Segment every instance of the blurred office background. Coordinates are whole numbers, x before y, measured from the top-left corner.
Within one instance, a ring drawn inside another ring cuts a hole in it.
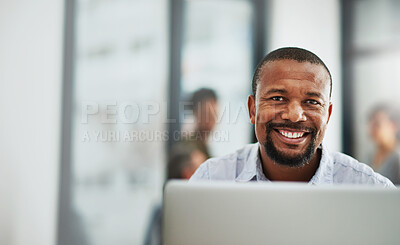
[[[253,141],[252,127],[247,118],[246,100],[251,90],[251,80],[254,67],[267,52],[283,46],[295,46],[309,49],[321,57],[330,69],[333,77],[333,113],[325,141],[332,151],[343,151],[366,162],[373,147],[367,131],[368,111],[378,102],[398,103],[400,99],[400,0],[325,0],[70,0],[16,0],[12,1],[0,0],[0,244],[11,245],[31,244],[35,245],[68,244],[81,245],[142,244],[153,207],[161,201],[168,150],[174,140],[171,134],[189,122],[182,114],[181,102],[199,87],[213,88],[219,96],[220,119],[211,142],[212,155],[218,156],[231,152],[245,144]],[[120,118],[121,107],[126,117]]]

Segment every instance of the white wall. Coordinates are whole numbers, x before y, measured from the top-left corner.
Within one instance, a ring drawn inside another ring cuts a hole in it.
[[[341,138],[342,127],[341,123],[342,119],[341,88],[341,55],[340,2],[337,0],[273,0],[269,6],[273,10],[268,12],[270,13],[268,26],[270,35],[268,37],[268,48],[271,50],[281,47],[288,46],[293,46],[307,49],[318,55],[324,62],[330,70],[333,78],[333,92],[332,97],[333,111],[324,140],[330,150],[340,151],[342,149]]]
[[[58,178],[59,160],[61,88],[62,53],[63,15],[63,0],[15,0],[11,1],[0,0],[0,131],[0,244],[13,245],[50,245],[55,244],[56,227]]]

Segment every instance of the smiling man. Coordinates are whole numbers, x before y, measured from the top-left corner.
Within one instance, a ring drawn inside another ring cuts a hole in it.
[[[335,152],[329,152],[326,146],[322,143],[332,111],[331,95],[332,91],[332,78],[328,69],[321,59],[310,51],[298,48],[281,48],[270,53],[261,61],[255,72],[252,83],[253,93],[248,99],[248,106],[251,123],[255,125],[255,133],[259,143],[248,145],[234,153],[223,157],[209,159],[199,167],[190,180],[225,180],[246,181],[297,181],[308,182],[312,184],[334,184],[338,183],[357,184],[373,184],[393,187],[392,183],[386,178],[376,173],[368,166],[344,154]]]

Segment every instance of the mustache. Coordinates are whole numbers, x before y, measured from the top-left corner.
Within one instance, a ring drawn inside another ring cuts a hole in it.
[[[270,122],[266,123],[266,128],[267,132],[273,130],[273,128],[283,128],[290,129],[294,131],[298,130],[299,131],[305,131],[309,133],[314,134],[316,133],[316,129],[311,127],[308,127],[299,123],[295,123],[288,121],[289,122],[278,123]]]

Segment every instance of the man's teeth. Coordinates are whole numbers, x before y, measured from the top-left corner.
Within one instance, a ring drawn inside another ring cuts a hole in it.
[[[303,136],[304,134],[304,132],[294,132],[280,131],[280,133],[284,136],[288,138],[299,138]]]

